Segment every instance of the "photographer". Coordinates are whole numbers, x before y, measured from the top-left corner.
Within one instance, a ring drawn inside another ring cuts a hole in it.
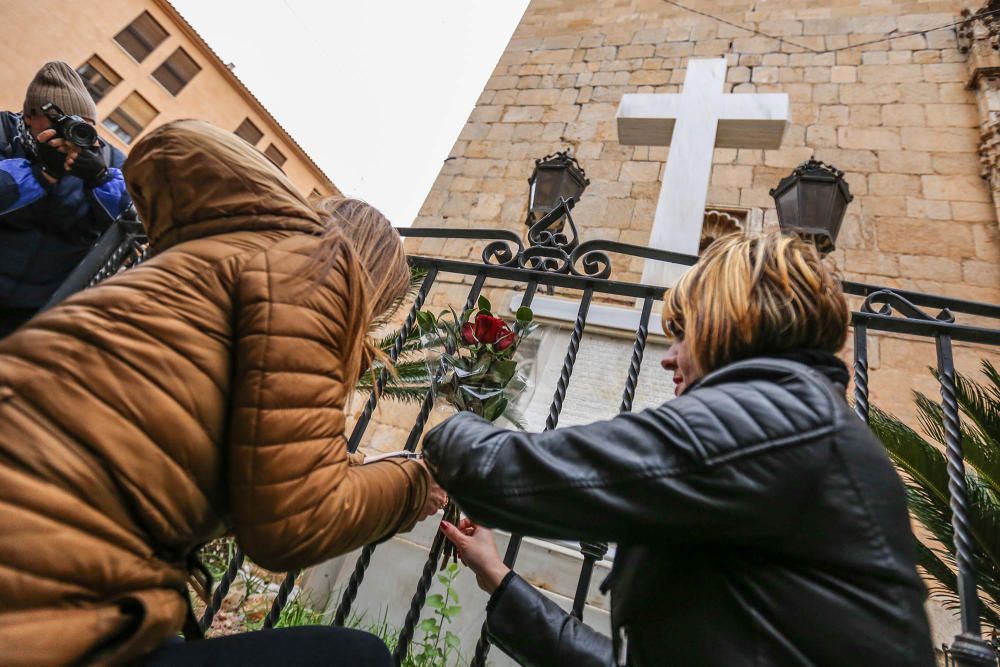
[[[131,204],[120,169],[126,156],[95,136],[96,107],[79,75],[65,62],[49,62],[40,69],[26,91],[22,114],[0,111],[0,338],[8,334],[30,318],[47,300],[84,256],[96,239]],[[81,147],[63,136],[74,121],[85,121],[88,125],[77,129],[76,136],[93,136],[93,146]],[[48,103],[70,118],[53,127],[54,109],[47,116],[43,109]]]

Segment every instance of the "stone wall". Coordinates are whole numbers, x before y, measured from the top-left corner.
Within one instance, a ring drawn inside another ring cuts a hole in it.
[[[688,57],[728,57],[728,92],[786,92],[791,98],[791,119],[781,150],[716,149],[708,206],[761,210],[765,226],[777,223],[768,190],[810,155],[843,169],[855,198],[848,211],[834,257],[848,279],[990,302],[1000,302],[1000,236],[989,186],[980,175],[980,118],[967,60],[952,28],[835,51],[897,33],[929,28],[957,21],[964,4],[957,1],[870,2],[866,0],[756,2],[687,0],[688,6],[779,38],[764,37],[688,12],[659,0],[536,0],[531,3],[456,142],[414,224],[418,226],[501,227],[521,232],[526,211],[527,182],[536,158],[570,146],[592,182],[573,214],[583,239],[601,238],[646,245],[668,148],[622,146],[617,141],[615,113],[622,94],[634,92],[679,93]],[[871,346],[873,403],[912,417],[909,388],[937,392],[926,367],[934,362],[932,345],[879,335]],[[478,248],[466,241],[410,240],[411,253],[475,258]],[[987,350],[962,345],[956,352],[959,369],[974,371]],[[462,303],[468,286],[445,283],[431,302]],[[642,261],[617,258],[615,279],[639,280]],[[493,302],[509,300],[491,290]]]

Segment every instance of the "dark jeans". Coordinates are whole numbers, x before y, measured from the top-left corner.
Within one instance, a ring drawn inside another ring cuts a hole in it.
[[[37,309],[24,309],[4,308],[0,307],[0,339],[11,333],[31,318],[37,311]]]
[[[180,640],[169,642],[146,658],[143,667],[212,667],[243,666],[320,667],[393,667],[391,657],[384,643],[374,635],[359,630],[322,626],[303,626],[268,630],[187,642]]]

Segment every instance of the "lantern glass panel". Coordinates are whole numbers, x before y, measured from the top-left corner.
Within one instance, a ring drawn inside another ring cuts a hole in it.
[[[830,217],[830,228],[831,240],[837,238],[844,218],[849,201],[845,196],[841,188],[837,187],[832,202]]]
[[[558,203],[565,177],[565,169],[560,167],[552,168],[538,167],[534,183],[531,209],[536,218],[541,216],[548,212]]]
[[[582,179],[577,173],[568,171],[566,173],[566,181],[563,196],[578,202],[582,196],[586,186]]]
[[[798,199],[798,188],[794,186],[786,190],[777,197],[776,202],[779,215],[779,222],[782,227],[790,227],[795,225],[799,218]]]
[[[800,191],[801,213],[797,226],[804,231],[815,234],[825,234],[829,235],[831,215],[833,211],[834,196],[837,190],[837,182],[802,179],[797,186]]]

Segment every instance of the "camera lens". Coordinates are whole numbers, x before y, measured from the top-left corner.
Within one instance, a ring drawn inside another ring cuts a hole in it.
[[[82,148],[92,147],[97,138],[97,133],[95,128],[86,122],[77,122],[66,128],[66,139],[76,145]]]

